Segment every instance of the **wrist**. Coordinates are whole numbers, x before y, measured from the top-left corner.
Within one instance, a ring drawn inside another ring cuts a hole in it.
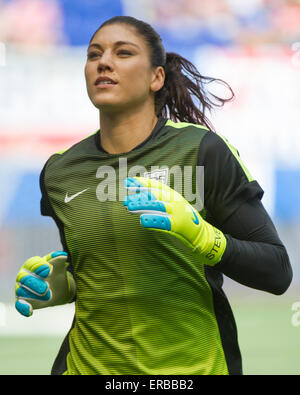
[[[204,220],[201,229],[194,243],[194,251],[201,255],[201,258],[204,264],[211,266],[213,266],[220,262],[226,249],[227,244],[227,240],[223,232],[216,228],[212,225],[205,221]]]

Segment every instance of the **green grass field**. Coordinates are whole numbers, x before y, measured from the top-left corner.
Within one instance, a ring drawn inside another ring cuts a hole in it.
[[[280,297],[267,296],[263,298],[245,299],[236,297],[230,299],[239,331],[239,341],[243,359],[244,375],[300,375],[300,326],[296,327],[292,325],[291,320],[292,315],[291,306],[296,300],[292,296]],[[64,337],[30,337],[6,336],[0,338],[0,375],[13,375],[18,374],[25,375],[48,375],[63,338]]]
[[[238,330],[240,347],[243,359],[243,369],[245,375],[300,375],[300,326],[296,327],[292,325],[291,320],[293,314],[291,307],[295,300],[282,296],[278,298],[270,296],[263,303],[259,298],[255,301],[248,300],[244,301],[234,300],[231,304],[236,319]]]

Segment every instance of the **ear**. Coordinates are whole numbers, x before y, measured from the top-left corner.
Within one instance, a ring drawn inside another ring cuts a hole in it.
[[[162,66],[158,66],[153,72],[152,83],[151,81],[150,90],[154,93],[158,91],[163,87],[165,80],[165,71],[163,67]]]

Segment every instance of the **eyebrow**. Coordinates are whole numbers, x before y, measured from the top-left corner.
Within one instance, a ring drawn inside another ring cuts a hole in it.
[[[132,42],[126,41],[118,41],[114,43],[114,47],[118,47],[124,45],[131,45],[136,47],[139,48],[139,46]],[[96,43],[93,43],[89,45],[88,49],[92,47],[95,47],[99,49],[102,49],[102,46],[100,44]]]

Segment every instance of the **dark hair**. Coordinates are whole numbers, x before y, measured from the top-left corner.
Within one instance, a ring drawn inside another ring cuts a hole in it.
[[[164,67],[166,76],[164,86],[155,95],[155,107],[156,115],[160,116],[168,117],[174,121],[202,124],[213,130],[213,127],[206,115],[207,111],[211,111],[215,107],[221,107],[227,102],[233,99],[234,93],[228,84],[222,80],[201,75],[195,66],[189,61],[178,54],[174,53],[166,53],[160,36],[148,23],[129,16],[116,16],[104,22],[93,35],[92,40],[95,35],[102,27],[118,23],[126,24],[134,27],[140,35],[144,37],[150,49],[152,67]],[[205,90],[205,85],[212,82],[221,84],[229,89],[231,96],[228,98],[222,98]]]

